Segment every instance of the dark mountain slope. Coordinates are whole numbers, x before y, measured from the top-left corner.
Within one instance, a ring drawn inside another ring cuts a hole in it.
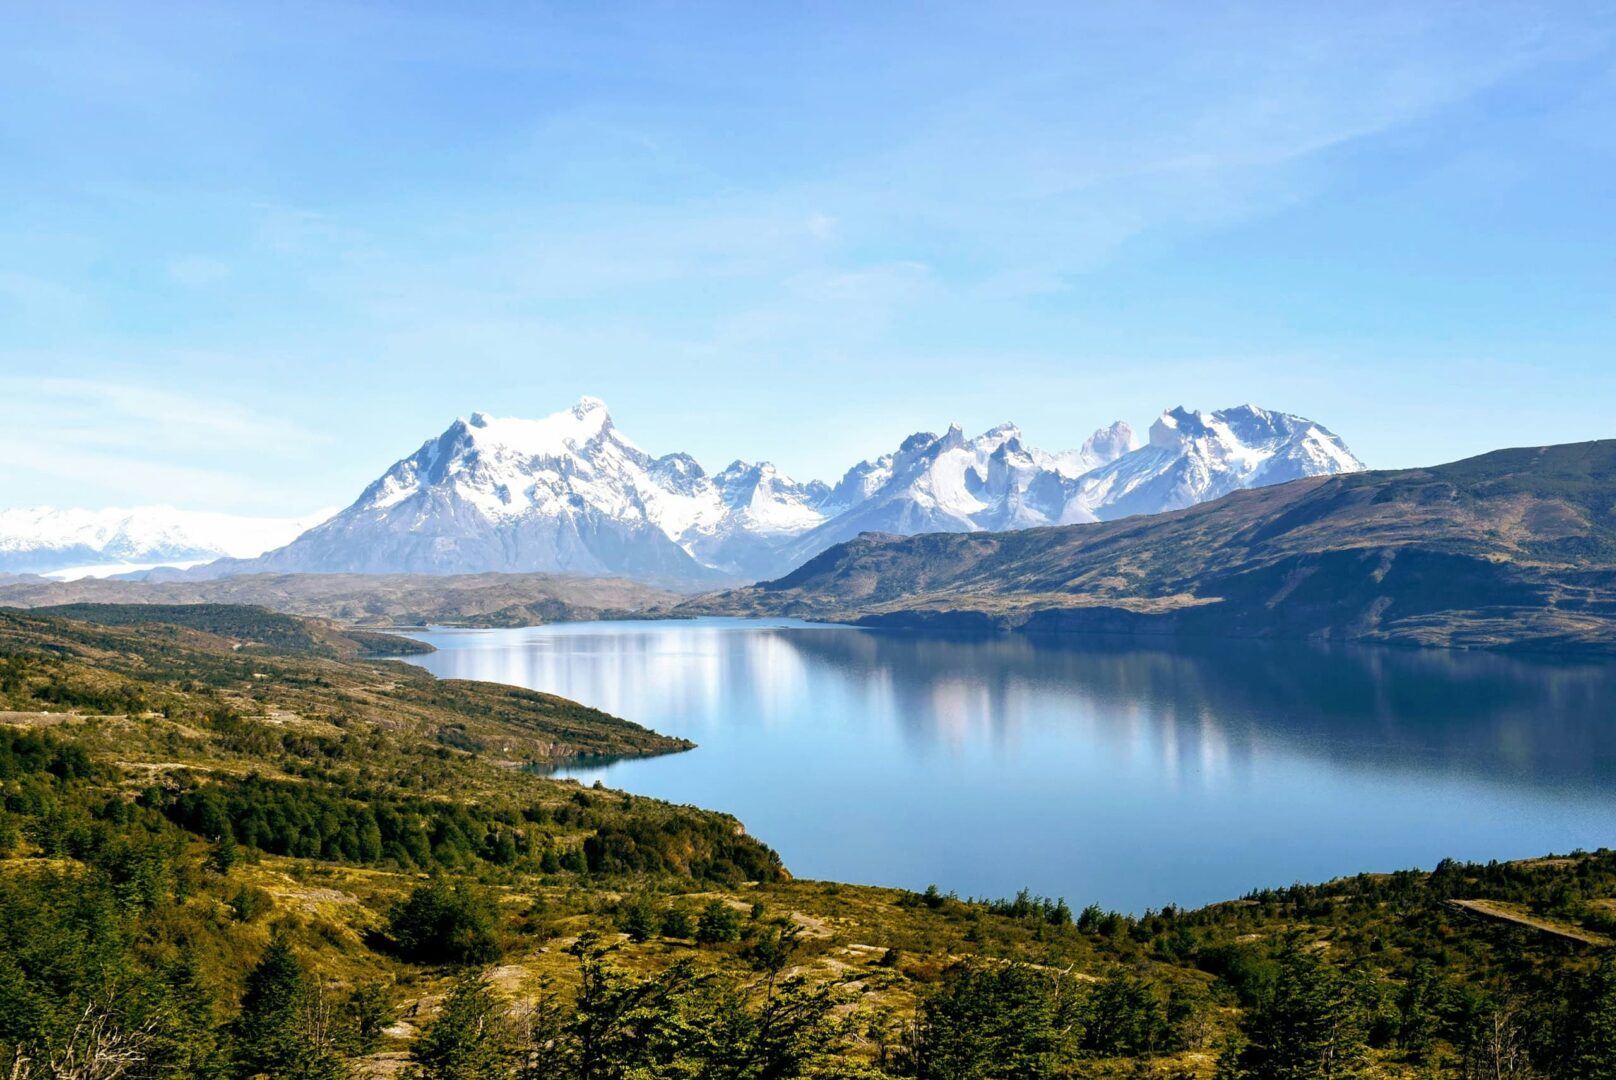
[[[688,603],[682,610],[792,614],[891,625],[989,625],[1030,629],[1321,637],[1463,647],[1521,647],[1616,651],[1616,440],[1506,451],[1431,468],[1316,478],[1235,494],[1181,512],[1105,523],[996,534],[932,534],[907,538],[868,534],[832,549],[780,580]]]

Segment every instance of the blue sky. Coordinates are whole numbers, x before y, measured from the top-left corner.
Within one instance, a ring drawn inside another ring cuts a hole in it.
[[[284,514],[348,502],[369,479],[462,413],[542,415],[592,393],[647,450],[688,450],[714,470],[735,456],[772,459],[799,478],[828,477],[917,430],[1017,420],[1035,445],[1061,449],[1117,417],[1143,428],[1163,407],[1260,403],[1324,421],[1374,467],[1430,463],[1502,446],[1616,436],[1616,10],[1607,4],[1066,4],[29,4],[9,8],[0,65],[0,505],[140,503]]]

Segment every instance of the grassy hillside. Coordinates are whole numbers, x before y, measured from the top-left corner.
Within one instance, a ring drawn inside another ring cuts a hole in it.
[[[82,603],[32,609],[34,614],[111,626],[135,627],[149,624],[186,627],[229,640],[234,648],[335,657],[421,655],[435,650],[429,645],[404,636],[353,629],[340,629],[320,621],[298,618],[255,607],[211,604],[182,605]]]
[[[1031,896],[993,901],[790,879],[773,853],[726,816],[545,778],[521,769],[510,747],[546,737],[558,749],[611,738],[658,750],[652,733],[552,698],[470,683],[439,683],[402,665],[242,645],[261,615],[176,614],[193,624],[118,626],[0,611],[0,744],[0,1066],[7,1076],[395,1076],[414,1066],[422,1077],[778,1077],[1031,1077],[1598,1076],[1615,1067],[1616,856],[1606,851],[1516,864],[1462,865],[1267,891],[1203,909],[1122,915]]]
[[[677,602],[677,594],[623,579],[570,577],[561,574],[488,574],[447,576],[323,574],[258,574],[214,579],[141,582],[90,579],[68,582],[0,579],[0,604],[29,608],[80,604],[233,605],[257,606],[294,615],[321,617],[359,626],[420,626],[424,625],[513,626],[614,617]]]
[[[1182,512],[1106,523],[993,534],[933,534],[906,538],[866,535],[824,553],[783,579],[683,604],[682,612],[769,613],[903,625],[1001,626],[1059,630],[1299,636],[1442,646],[1616,651],[1616,441],[1498,452],[1436,468],[1318,478],[1236,494]]]
[[[551,764],[569,757],[657,753],[686,749],[692,745],[552,695],[492,684],[437,679],[418,667],[366,656],[378,649],[396,650],[401,639],[385,635],[339,631],[326,624],[249,608],[203,607],[176,611],[138,605],[69,609],[96,622],[0,608],[0,709],[26,715],[155,714],[175,723],[176,733],[212,723],[238,726],[248,759],[263,745],[310,730],[338,738],[355,730],[383,730],[439,751],[481,749],[518,764]]]

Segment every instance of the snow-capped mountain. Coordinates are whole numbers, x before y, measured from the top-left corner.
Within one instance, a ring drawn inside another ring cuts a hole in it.
[[[1364,466],[1331,431],[1305,418],[1246,405],[1210,413],[1188,411],[1180,407],[1164,412],[1151,427],[1149,444],[1081,476],[1076,499],[1102,520],[1185,508],[1241,489],[1264,486],[1306,477],[1363,470]]]
[[[97,511],[38,507],[0,510],[0,572],[27,573],[61,577],[103,576],[164,565],[188,565],[228,556],[251,557],[286,543],[330,514],[326,512],[299,518],[266,518],[180,510],[162,505]]]
[[[1362,467],[1336,436],[1310,421],[1249,406],[1207,414],[1171,409],[1152,425],[1150,443],[1138,448],[1132,429],[1120,422],[1099,430],[1077,450],[1051,454],[1027,446],[1015,425],[1004,424],[969,439],[956,424],[943,434],[918,433],[889,454],[854,465],[835,485],[795,482],[768,463],[736,462],[710,475],[688,454],[650,455],[618,431],[602,401],[586,397],[571,409],[540,420],[502,419],[474,413],[392,466],[348,508],[279,549],[252,560],[224,560],[192,573],[537,571],[624,576],[686,588],[778,576],[828,547],[865,531],[898,532],[1000,530],[1084,522],[1177,508],[1243,487]]]
[[[1094,521],[1178,509],[1241,489],[1363,468],[1338,437],[1313,421],[1248,405],[1208,414],[1177,408],[1164,412],[1152,426],[1149,444],[1138,448],[1132,428],[1120,421],[1094,433],[1079,450],[1053,454],[1025,447],[1019,429],[1008,423],[968,440],[956,425],[942,436],[922,432],[907,439],[896,453],[855,466],[833,490],[826,509],[836,513],[781,549],[789,566],[798,565],[827,548],[867,531],[907,534],[942,531],[996,531]]]
[[[1132,432],[1122,423],[1096,433],[1080,450],[1054,456],[1025,446],[1019,429],[1007,422],[969,440],[956,424],[944,434],[921,433],[908,437],[896,452],[855,466],[832,491],[825,507],[834,514],[781,549],[787,569],[836,544],[868,531],[908,534],[923,532],[994,531],[1096,520],[1088,508],[1075,500],[1077,477],[1131,447]]]
[[[750,576],[777,536],[792,536],[819,523],[824,485],[799,485],[768,464],[737,463],[711,477],[687,454],[652,457],[617,430],[603,402],[587,397],[570,410],[540,420],[498,419],[480,413],[459,421],[373,482],[353,505],[285,547],[249,562],[217,564],[209,572],[416,572],[539,571],[622,576],[685,585],[717,584]]]

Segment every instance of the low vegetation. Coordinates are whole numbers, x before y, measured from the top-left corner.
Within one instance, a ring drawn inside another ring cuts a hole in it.
[[[323,618],[354,626],[518,626],[619,617],[679,601],[676,593],[620,578],[593,578],[537,573],[488,573],[460,575],[244,574],[195,581],[178,574],[171,580],[137,581],[90,579],[62,582],[37,578],[6,581],[0,574],[0,605],[34,608],[91,605],[163,605],[173,610],[189,606],[256,606],[297,616]]]
[[[730,1078],[1385,1077],[1601,1077],[1616,1072],[1616,852],[1593,852],[1521,863],[1465,864],[1264,891],[1209,908],[1122,914],[1026,894],[995,901],[790,879],[774,853],[725,816],[536,776],[502,744],[541,732],[561,745],[587,714],[558,709],[551,731],[544,699],[473,715],[501,698],[433,698],[430,683],[394,683],[400,664],[252,648],[195,626],[121,627],[0,612],[0,942],[0,1073],[8,1077],[110,1077]],[[434,737],[453,722],[466,724],[466,745]]]

